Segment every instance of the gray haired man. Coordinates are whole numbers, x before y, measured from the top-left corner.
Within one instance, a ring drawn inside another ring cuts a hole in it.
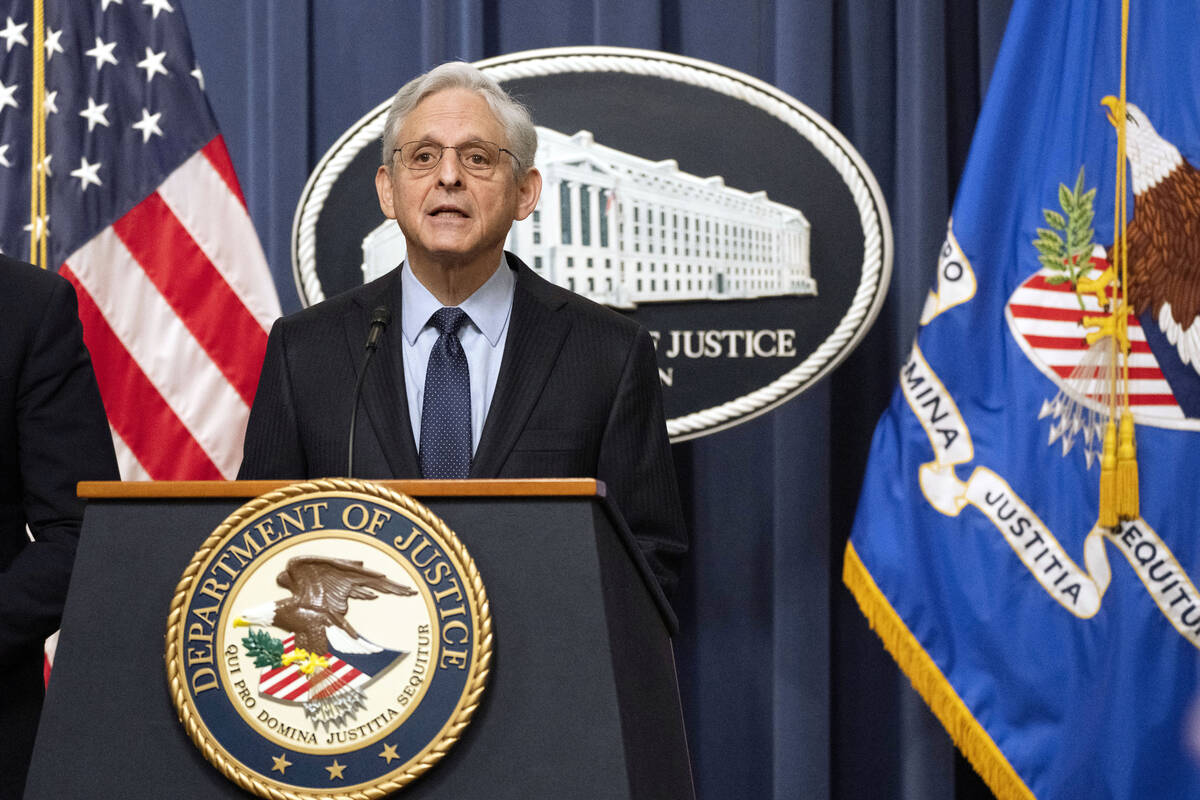
[[[533,213],[541,191],[541,177],[534,165],[537,136],[528,112],[492,80],[470,65],[450,62],[407,83],[395,96],[382,137],[382,163],[374,179],[382,212],[398,223],[408,247],[405,261],[383,277],[275,323],[249,423],[240,478],[306,478],[344,474],[349,443],[344,421],[350,419],[364,340],[380,306],[400,321],[382,331],[378,356],[363,375],[362,406],[368,423],[356,427],[354,473],[371,478],[482,478],[593,477],[602,479],[664,589],[673,588],[687,543],[664,418],[653,344],[647,331],[628,318],[545,281],[502,247],[513,223]]]

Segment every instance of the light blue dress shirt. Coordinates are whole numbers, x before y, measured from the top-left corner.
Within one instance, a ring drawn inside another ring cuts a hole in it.
[[[471,405],[472,455],[477,450],[481,437],[482,429],[495,390],[508,331],[515,290],[515,276],[502,257],[499,267],[487,281],[459,306],[471,319],[459,329],[458,335],[467,358],[470,376]],[[425,380],[429,355],[439,334],[428,320],[443,304],[415,278],[406,260],[401,267],[402,297],[401,322],[404,343],[403,361],[406,392],[414,441],[420,443],[421,418]]]

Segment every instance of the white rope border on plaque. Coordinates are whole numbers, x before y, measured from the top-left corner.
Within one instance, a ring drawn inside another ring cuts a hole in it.
[[[366,145],[378,142],[381,138],[387,109],[391,102],[390,98],[363,117],[336,141],[314,169],[302,192],[293,221],[292,256],[294,275],[300,295],[306,306],[322,301],[325,297],[316,272],[315,255],[315,227],[332,187],[345,169]]]
[[[671,441],[683,441],[765,411],[831,369],[867,329],[881,307],[891,268],[891,232],[881,192],[871,175],[861,167],[850,146],[836,131],[826,130],[823,119],[803,113],[808,109],[765,83],[695,60],[656,52],[619,48],[555,48],[484,60],[475,65],[500,83],[515,79],[583,72],[612,72],[659,77],[699,87],[741,100],[786,124],[810,142],[831,165],[850,190],[865,237],[861,277],[850,307],[834,330],[804,361],[766,386],[729,402],[666,421]],[[324,298],[315,270],[315,223],[333,184],[361,148],[381,136],[389,99],[366,115],[330,149],[338,155],[321,160],[306,186],[294,222],[293,261],[302,295],[312,303]]]

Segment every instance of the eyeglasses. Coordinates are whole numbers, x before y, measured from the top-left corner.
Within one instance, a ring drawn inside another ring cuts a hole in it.
[[[456,146],[446,146],[428,141],[412,141],[404,144],[393,150],[393,154],[399,153],[402,165],[415,172],[426,172],[438,166],[446,149],[454,149],[460,163],[465,169],[482,176],[491,174],[500,160],[500,153],[507,153],[520,169],[520,161],[512,152],[494,143],[485,141],[472,141]]]

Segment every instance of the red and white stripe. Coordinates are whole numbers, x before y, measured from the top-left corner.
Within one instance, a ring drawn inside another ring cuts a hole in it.
[[[1061,387],[1067,388],[1067,379],[1083,359],[1089,348],[1085,338],[1087,331],[1082,324],[1083,316],[1103,315],[1094,294],[1083,296],[1085,308],[1081,310],[1078,298],[1070,283],[1050,284],[1046,279],[1049,274],[1043,269],[1023,283],[1010,298],[1007,309],[1011,328],[1028,356]],[[1184,416],[1147,342],[1139,321],[1132,314],[1128,319],[1128,334],[1131,346],[1129,361],[1130,406],[1140,415],[1171,420],[1183,420]]]
[[[259,690],[262,694],[285,701],[302,702],[327,697],[348,686],[356,689],[368,683],[371,677],[329,653],[324,654],[329,666],[313,675],[304,675],[296,664],[268,669],[260,674]],[[285,654],[294,651],[294,635],[290,635],[283,640]]]
[[[240,465],[242,442],[270,327],[281,312],[266,260],[242,197],[223,139],[219,135],[179,167],[152,194],[70,256],[59,271],[76,286],[85,334],[113,435],[124,480],[233,479]]]

